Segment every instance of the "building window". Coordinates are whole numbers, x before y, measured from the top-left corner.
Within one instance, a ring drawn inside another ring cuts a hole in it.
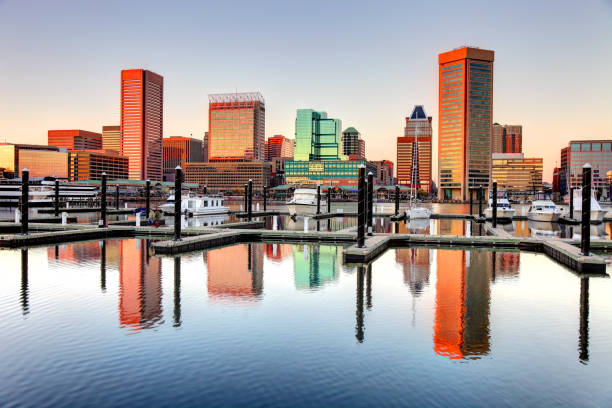
[[[585,152],[591,151],[591,143],[583,143],[582,146],[582,151]]]
[[[601,143],[592,143],[592,151],[601,151]]]
[[[580,144],[578,143],[572,143],[571,146],[571,150],[574,151],[580,151]]]

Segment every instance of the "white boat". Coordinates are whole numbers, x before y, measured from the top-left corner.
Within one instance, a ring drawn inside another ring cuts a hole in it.
[[[602,223],[604,216],[608,211],[601,208],[599,203],[593,195],[591,195],[591,223]],[[582,207],[582,189],[574,189],[574,218],[580,219],[581,215]]]
[[[315,215],[317,207],[317,188],[296,188],[292,199],[286,203],[290,214],[293,215]],[[325,208],[326,202],[321,198],[321,209]]]
[[[406,211],[406,216],[409,220],[422,219],[429,219],[431,215],[431,210],[425,207],[416,206],[412,206],[409,210]]]
[[[556,222],[560,219],[561,212],[556,206],[552,200],[548,199],[541,199],[539,200],[534,200],[531,205],[528,212],[528,220],[534,221],[547,222]]]
[[[187,216],[199,216],[215,214],[223,214],[229,212],[229,208],[223,205],[223,201],[222,197],[216,196],[190,196],[184,195],[181,199],[181,212]],[[167,215],[173,215],[175,210],[175,195],[170,195],[166,203],[160,206],[160,209]]]
[[[510,222],[515,215],[516,212],[515,209],[511,208],[509,201],[505,196],[497,197],[496,214],[497,221],[502,222]],[[485,217],[488,219],[492,219],[493,211],[493,201],[490,197],[488,201],[488,206],[485,210]]]

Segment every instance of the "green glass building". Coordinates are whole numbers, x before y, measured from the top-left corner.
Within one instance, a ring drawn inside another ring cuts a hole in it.
[[[342,155],[341,134],[341,120],[328,118],[326,112],[318,112],[311,109],[298,109],[297,113],[295,131],[295,138],[296,144],[294,152],[294,161],[301,161],[346,160],[346,156]]]

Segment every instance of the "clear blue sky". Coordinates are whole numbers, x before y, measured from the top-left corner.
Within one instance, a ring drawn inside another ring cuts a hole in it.
[[[437,140],[437,53],[466,44],[495,50],[494,121],[523,125],[525,154],[545,158],[545,180],[549,180],[561,147],[570,139],[612,138],[612,4],[611,0],[560,1],[418,1],[301,1],[121,2],[0,0],[0,141],[45,143],[47,129],[78,128],[100,132],[102,125],[119,124],[119,80],[121,68],[145,68],[165,76],[164,136],[192,134],[200,138],[207,127],[207,93],[260,90],[266,100],[266,135],[282,134],[293,137],[295,112],[298,108],[316,108],[342,120],[343,127],[354,126],[363,133],[368,158],[396,160],[395,138],[403,133],[404,119],[415,104],[424,104],[427,114],[434,117],[434,136]]]

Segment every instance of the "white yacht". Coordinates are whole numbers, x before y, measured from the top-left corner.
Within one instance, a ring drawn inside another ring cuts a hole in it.
[[[317,188],[296,188],[292,199],[286,203],[290,214],[293,215],[312,215],[316,214],[317,202]],[[322,197],[321,202],[321,209],[325,208],[326,204]]]
[[[431,210],[429,208],[418,206],[411,206],[411,208],[410,209],[406,211],[406,216],[409,220],[422,219],[426,220],[430,218],[431,214]]]
[[[602,223],[604,216],[608,211],[601,208],[599,203],[593,195],[591,195],[591,223]],[[580,219],[581,215],[582,207],[582,189],[574,189],[574,218]]]
[[[561,212],[556,206],[554,202],[547,196],[537,197],[536,195],[536,200],[534,200],[529,208],[528,213],[528,220],[534,221],[549,222],[556,222],[560,219]]]
[[[516,212],[515,209],[511,208],[509,201],[503,192],[500,194],[498,191],[498,195],[496,209],[496,213],[497,221],[504,222],[510,222],[515,215]],[[490,197],[488,201],[488,206],[485,210],[485,216],[488,220],[492,218],[493,210],[493,201]]]
[[[200,196],[184,195],[181,199],[181,212],[187,216],[200,216],[216,214],[223,214],[229,212],[229,208],[223,205],[223,201],[222,197],[216,196]],[[173,215],[175,208],[175,195],[170,195],[166,203],[160,206],[160,209],[167,215]]]

